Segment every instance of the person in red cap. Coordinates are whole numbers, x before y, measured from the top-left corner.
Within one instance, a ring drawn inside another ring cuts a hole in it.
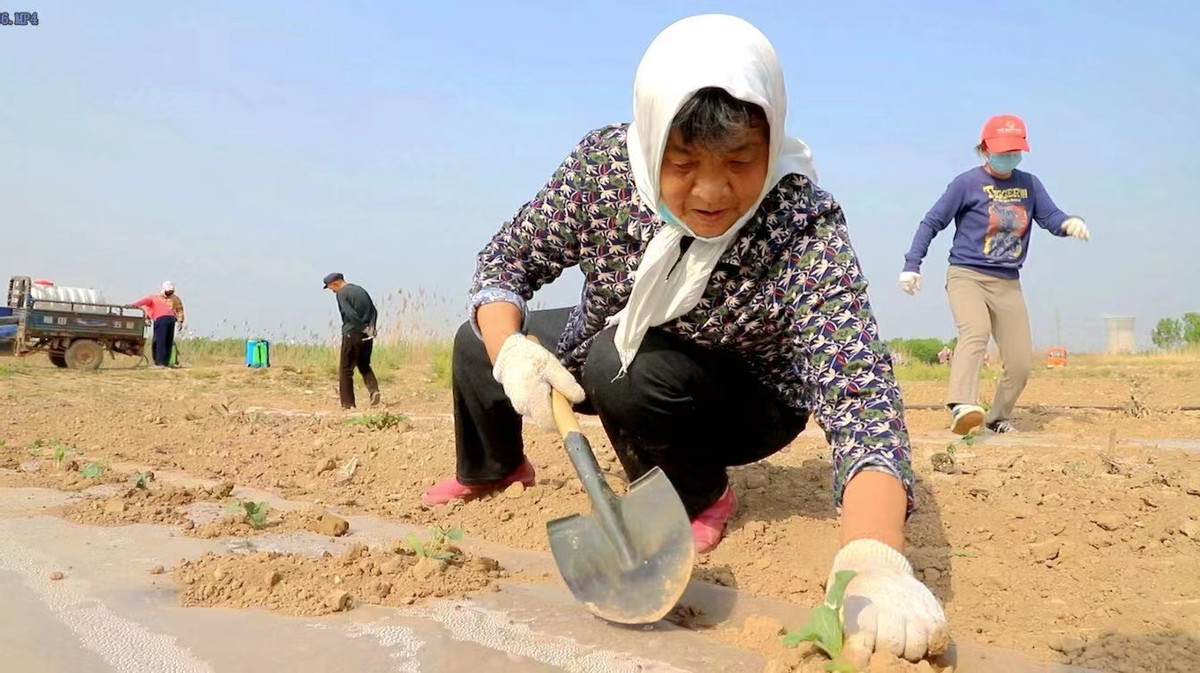
[[[1024,120],[1014,115],[996,115],[985,122],[976,151],[984,163],[956,176],[919,224],[899,278],[900,289],[913,296],[921,287],[920,266],[934,237],[954,220],[955,233],[949,256],[946,288],[959,339],[952,358],[947,404],[952,415],[951,430],[963,436],[982,426],[998,433],[1014,431],[1012,420],[1016,403],[1027,383],[1032,365],[1032,343],[1028,315],[1019,276],[1028,252],[1032,221],[1056,236],[1089,240],[1089,231],[1083,219],[1060,210],[1036,175],[1016,168],[1030,148]],[[989,339],[995,337],[1004,368],[990,410],[986,413],[977,400],[979,373]]]

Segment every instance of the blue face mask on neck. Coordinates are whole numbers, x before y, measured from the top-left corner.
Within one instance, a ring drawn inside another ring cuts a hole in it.
[[[1013,170],[1020,164],[1023,157],[1020,151],[1009,152],[994,154],[989,154],[987,161],[989,165],[996,173],[1005,174],[1009,173]]]

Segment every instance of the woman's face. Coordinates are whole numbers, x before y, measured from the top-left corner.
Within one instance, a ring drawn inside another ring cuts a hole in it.
[[[769,160],[768,125],[760,123],[746,128],[717,150],[697,144],[685,145],[679,130],[672,129],[663,157],[660,178],[661,198],[673,215],[689,226],[700,237],[714,237],[723,234],[731,228],[737,219],[756,203],[765,183]]]

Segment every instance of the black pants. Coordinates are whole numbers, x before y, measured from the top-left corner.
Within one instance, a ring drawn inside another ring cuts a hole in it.
[[[361,373],[365,386],[372,397],[379,392],[378,382],[371,366],[374,339],[364,339],[365,334],[359,332],[351,335],[343,335],[340,357],[339,370],[339,395],[342,408],[355,408],[354,376],[355,367]]]
[[[658,465],[680,494],[689,515],[694,516],[715,502],[728,486],[726,467],[759,461],[786,446],[804,429],[808,414],[792,410],[756,378],[739,358],[701,348],[658,329],[650,329],[626,375],[614,380],[621,367],[613,341],[615,327],[599,333],[589,351],[581,381],[588,399],[575,410],[580,413],[598,415],[628,478],[633,481]],[[458,478],[463,484],[479,484],[500,479],[515,471],[524,460],[521,419],[492,375],[492,367],[482,342],[465,323],[456,336],[452,360],[452,375]],[[569,318],[570,308],[531,312],[525,330],[553,350]]]
[[[174,344],[176,317],[172,316],[161,316],[153,321],[153,364],[160,366],[167,366],[170,361],[170,357]]]

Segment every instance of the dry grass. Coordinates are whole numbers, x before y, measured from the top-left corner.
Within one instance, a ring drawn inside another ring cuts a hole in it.
[[[448,295],[429,292],[423,289],[402,290],[375,297],[380,328],[372,354],[372,364],[381,382],[393,381],[400,370],[426,369],[432,378],[449,385],[451,337],[465,313],[466,303],[451,300]],[[272,367],[288,368],[311,377],[336,378],[339,358],[340,321],[330,320],[325,330],[304,329],[299,332],[288,332],[282,324],[275,330],[265,330],[260,326],[222,322],[215,330],[221,334],[241,334],[270,341],[270,363]],[[193,369],[193,375],[205,378],[219,375],[218,367],[245,365],[245,339],[197,336],[178,340],[181,362]]]
[[[1057,379],[1118,378],[1131,379],[1136,377],[1163,378],[1192,378],[1200,368],[1200,346],[1176,351],[1113,355],[1101,354],[1071,354],[1068,360],[1068,366],[1061,368],[1046,368],[1040,353],[1035,359],[1032,377],[1037,378]],[[949,366],[914,363],[895,366],[897,377],[902,381],[941,381],[949,379]],[[983,374],[985,379],[997,379],[1002,369],[998,362],[984,369]]]
[[[398,372],[416,367],[427,369],[431,377],[448,385],[451,344],[447,339],[420,343],[404,341],[380,342],[373,348],[372,365],[382,383],[394,381]],[[245,365],[245,340],[196,338],[179,340],[180,361],[193,370],[191,375],[203,378],[219,377],[219,368]],[[288,369],[318,378],[336,378],[340,353],[338,347],[333,345],[272,343],[270,347],[270,367]]]
[[[466,312],[466,300],[418,289],[394,291],[376,299],[381,331],[377,338],[372,362],[381,381],[393,381],[399,372],[424,371],[434,380],[449,386],[451,337]],[[1187,379],[1200,370],[1200,344],[1180,350],[1129,355],[1071,354],[1067,368],[1046,369],[1041,352],[1035,355],[1034,378],[1059,379],[1099,378],[1146,379],[1165,378]],[[336,379],[339,355],[340,323],[332,319],[324,330],[287,331],[282,324],[273,330],[260,325],[221,323],[215,332],[222,335],[235,334],[267,339],[271,344],[271,366],[293,370],[311,379]],[[218,379],[222,368],[245,365],[245,338],[192,337],[179,339],[180,358],[196,378]],[[948,381],[949,366],[913,363],[896,366],[897,377],[902,381]],[[0,359],[0,379],[28,371],[30,367],[23,360]],[[997,363],[982,372],[985,387],[999,377],[1000,368]],[[116,363],[106,360],[105,367],[134,367],[135,361],[120,357]],[[30,363],[43,364],[44,358],[35,356]]]
[[[0,378],[5,378],[17,374],[25,372],[27,368],[23,363],[17,362],[0,364]]]

